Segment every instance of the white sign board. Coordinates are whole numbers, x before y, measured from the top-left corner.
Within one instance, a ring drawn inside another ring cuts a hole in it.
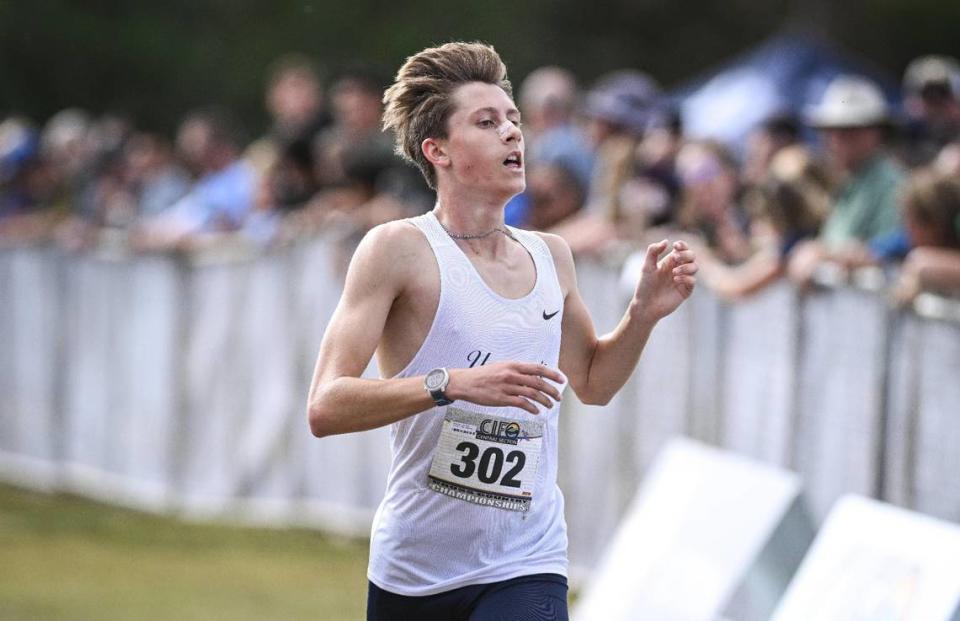
[[[960,526],[943,522],[882,503],[855,496],[844,496],[835,506],[773,617],[774,621],[948,621],[953,618],[960,600]]]
[[[678,439],[671,441],[657,459],[573,613],[574,621],[606,621],[652,619],[659,621],[712,621],[716,619],[798,496],[800,485],[796,475],[688,440]]]

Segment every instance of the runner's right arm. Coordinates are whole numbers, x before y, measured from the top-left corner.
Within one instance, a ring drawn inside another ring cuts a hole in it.
[[[373,228],[364,238],[353,257],[347,275],[343,294],[325,331],[309,392],[307,412],[311,431],[317,437],[365,430],[384,426],[433,407],[434,402],[423,387],[423,376],[387,379],[367,379],[361,378],[381,339],[389,312],[394,302],[417,274],[417,262],[410,259],[417,253],[417,244],[426,244],[421,234],[406,223],[393,222]],[[502,362],[469,369],[450,369],[450,380],[446,393],[449,398],[486,405],[519,407],[533,413],[539,412],[535,402],[549,408],[561,395],[544,377],[560,384],[566,380],[555,370],[534,363]]]

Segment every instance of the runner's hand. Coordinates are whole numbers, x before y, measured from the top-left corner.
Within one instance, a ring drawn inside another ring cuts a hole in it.
[[[450,379],[446,392],[449,399],[469,401],[480,405],[517,407],[538,415],[537,403],[548,409],[556,402],[561,400],[561,393],[551,381],[561,385],[566,383],[566,379],[559,371],[540,364],[520,362],[501,362],[468,369],[449,369]]]
[[[673,312],[682,302],[690,296],[695,286],[698,267],[694,251],[683,241],[676,241],[670,246],[668,240],[648,245],[641,278],[637,286],[634,297],[644,315],[653,321],[657,321]],[[664,258],[658,261],[658,257],[669,248],[671,252]]]

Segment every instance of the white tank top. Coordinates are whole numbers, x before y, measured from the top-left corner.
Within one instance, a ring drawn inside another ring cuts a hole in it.
[[[557,485],[558,404],[536,416],[519,408],[483,406],[458,400],[449,406],[434,407],[391,425],[392,461],[386,493],[373,521],[368,578],[380,588],[405,596],[430,595],[473,584],[489,583],[537,573],[567,574],[567,543],[563,497]],[[510,227],[510,231],[530,254],[536,267],[536,283],[529,293],[518,299],[506,299],[489,288],[464,253],[440,226],[433,212],[411,219],[428,240],[439,265],[440,291],[438,308],[427,337],[408,366],[395,377],[422,376],[435,367],[462,368],[504,361],[527,361],[558,368],[564,300],[549,247],[537,235]],[[515,510],[525,502],[506,497],[506,505],[488,499],[505,499],[497,494],[473,496],[473,501],[465,500],[459,488],[430,477],[434,474],[460,484],[453,472],[461,474],[474,471],[474,480],[462,479],[472,486],[480,476],[502,491],[512,485],[518,496],[530,496],[526,510]],[[436,449],[451,428],[452,446],[465,437],[451,461],[435,463]],[[523,474],[512,480],[507,476],[524,458],[513,451],[535,443],[533,428],[542,431],[538,451],[527,451]],[[478,441],[483,431],[495,433],[493,425],[516,440],[516,446]]]

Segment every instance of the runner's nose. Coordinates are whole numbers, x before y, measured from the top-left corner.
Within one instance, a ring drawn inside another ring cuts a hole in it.
[[[512,122],[506,119],[497,129],[498,133],[502,140],[507,141],[514,139],[518,140],[521,136],[520,128]]]

